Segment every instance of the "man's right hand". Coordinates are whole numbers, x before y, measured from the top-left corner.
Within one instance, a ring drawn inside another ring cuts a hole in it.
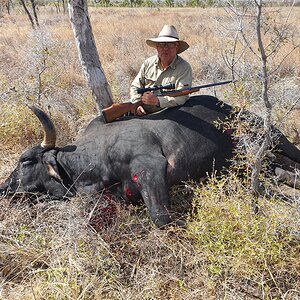
[[[141,115],[145,115],[146,113],[143,107],[142,106],[138,106],[136,110],[136,113],[134,114],[141,116]]]

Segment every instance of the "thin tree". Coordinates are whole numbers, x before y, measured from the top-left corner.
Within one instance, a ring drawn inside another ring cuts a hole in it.
[[[255,146],[249,147],[249,140],[247,143],[248,148],[251,149],[251,153],[248,157],[255,157],[251,162],[251,184],[254,195],[258,197],[262,192],[259,178],[262,170],[263,162],[272,144],[273,137],[271,135],[272,111],[272,105],[269,99],[269,91],[271,80],[279,69],[282,63],[299,45],[294,45],[288,54],[276,65],[272,67],[268,60],[275,57],[281,47],[288,39],[288,35],[292,33],[288,29],[288,21],[295,2],[293,2],[283,24],[268,24],[269,19],[266,11],[263,11],[264,5],[263,0],[252,0],[247,2],[235,4],[234,2],[228,2],[228,7],[235,16],[234,21],[237,27],[231,53],[223,56],[227,64],[231,71],[233,78],[246,80],[248,72],[241,71],[243,64],[247,65],[247,56],[250,56],[249,51],[259,60],[260,64],[259,80],[260,84],[260,99],[264,105],[265,109],[265,113],[263,117],[263,131],[255,135]],[[250,27],[246,32],[248,20],[255,20],[255,30],[252,36],[252,42],[249,36]],[[255,13],[251,14],[251,5],[255,6]],[[254,40],[256,41],[257,47],[254,47]],[[252,71],[253,74],[257,73]]]
[[[2,11],[2,6],[6,8],[8,14],[10,14],[10,0],[2,0],[1,3],[0,7],[0,11]]]
[[[258,198],[259,194],[259,176],[261,172],[263,159],[265,158],[268,149],[271,144],[271,123],[272,109],[272,105],[269,100],[268,93],[268,89],[269,75],[267,69],[267,57],[262,37],[261,27],[262,15],[262,0],[255,0],[256,8],[256,31],[258,46],[261,62],[261,98],[264,104],[266,109],[266,113],[264,119],[264,124],[263,141],[256,154],[253,166],[251,177],[252,188],[254,193]]]
[[[21,3],[23,7],[25,12],[29,19],[32,27],[34,30],[35,26],[34,21],[31,15],[31,14],[28,9],[24,0],[20,0]]]
[[[34,30],[37,27],[39,27],[39,23],[38,18],[36,11],[36,5],[34,0],[30,0],[31,2],[32,9],[34,17],[34,19],[32,16],[28,8],[27,7],[25,0],[20,0],[21,3],[23,7],[25,12],[29,19],[32,27]]]
[[[34,17],[35,21],[37,27],[39,27],[39,23],[37,14],[36,9],[36,4],[35,0],[30,0],[31,4]]]
[[[85,78],[87,81],[92,91],[93,96],[100,110],[112,104],[112,97],[111,90],[102,67],[96,47],[91,24],[88,12],[87,1],[85,0],[69,0],[68,6],[70,19],[71,21],[80,60]]]

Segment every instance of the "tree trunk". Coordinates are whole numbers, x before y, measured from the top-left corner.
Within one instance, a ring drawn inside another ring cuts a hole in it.
[[[69,14],[72,25],[79,54],[79,58],[81,63],[84,75],[92,91],[95,100],[100,110],[111,105],[112,103],[112,94],[101,64],[95,43],[91,25],[88,13],[87,0],[69,0],[68,6],[69,10]]]
[[[34,16],[37,27],[39,27],[39,23],[38,18],[36,11],[36,4],[34,0],[31,0],[31,3]]]
[[[65,0],[62,0],[63,12],[65,15],[66,11],[66,5]]]
[[[8,14],[10,14],[10,0],[2,0],[1,3],[0,8],[0,10],[1,12],[3,8],[3,11],[5,7],[6,9]]]
[[[255,1],[257,10],[256,21],[256,30],[258,45],[259,50],[261,59],[261,65],[262,95],[261,97],[265,105],[266,109],[266,115],[264,118],[264,138],[259,149],[258,150],[255,159],[251,176],[252,187],[255,195],[257,196],[260,194],[259,189],[259,176],[261,172],[263,160],[271,143],[271,122],[272,106],[268,98],[268,80],[267,61],[267,57],[263,43],[263,40],[261,32],[262,8],[262,0]]]
[[[33,19],[28,9],[27,8],[27,7],[24,0],[20,0],[21,3],[25,11],[25,12],[27,15],[31,23],[33,29],[35,29],[35,27]]]

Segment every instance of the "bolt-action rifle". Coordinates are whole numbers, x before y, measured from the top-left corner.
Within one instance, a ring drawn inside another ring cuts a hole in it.
[[[150,91],[155,91],[160,90],[161,92],[156,96],[167,96],[176,97],[193,93],[197,92],[201,89],[215,86],[227,84],[232,82],[232,80],[227,81],[209,84],[193,87],[186,87],[177,90],[165,91],[167,89],[174,89],[174,84],[170,84],[145,88],[140,88],[136,91],[140,94]],[[109,123],[129,112],[135,114],[137,107],[143,105],[142,100],[133,103],[129,102],[120,103],[112,104],[111,106],[104,109],[100,112],[103,114],[106,123]]]

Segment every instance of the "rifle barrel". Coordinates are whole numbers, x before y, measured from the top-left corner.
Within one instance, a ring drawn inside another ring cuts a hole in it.
[[[227,80],[229,81],[217,82],[219,83],[214,83],[198,86],[188,88],[184,88],[177,90],[171,91],[167,91],[163,92],[158,96],[169,96],[174,97],[182,95],[186,95],[191,93],[198,92],[200,89],[205,88],[227,84],[233,82],[233,80]]]
[[[233,80],[229,80],[227,81],[226,81],[215,83],[208,84],[196,87],[194,88],[200,88],[198,89],[205,88],[215,86],[227,84],[233,82]]]

